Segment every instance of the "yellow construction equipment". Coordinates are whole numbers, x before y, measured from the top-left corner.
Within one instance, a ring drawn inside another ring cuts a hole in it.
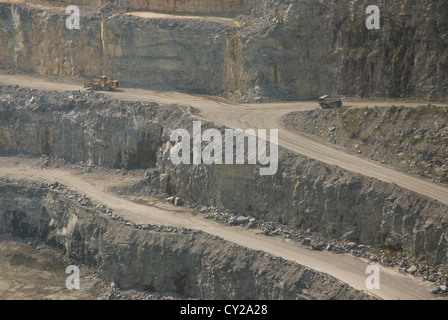
[[[119,87],[119,83],[118,80],[110,80],[108,81],[106,76],[101,76],[101,78],[100,79],[90,80],[85,81],[84,85],[84,89],[85,88],[91,89],[96,91],[100,90],[111,91],[115,90]]]

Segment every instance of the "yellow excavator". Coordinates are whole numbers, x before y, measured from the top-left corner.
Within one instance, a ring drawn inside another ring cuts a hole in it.
[[[84,88],[91,89],[96,91],[100,90],[111,91],[115,90],[119,87],[119,83],[118,80],[110,80],[108,81],[106,76],[101,76],[101,78],[100,79],[90,80],[85,81],[84,86]]]

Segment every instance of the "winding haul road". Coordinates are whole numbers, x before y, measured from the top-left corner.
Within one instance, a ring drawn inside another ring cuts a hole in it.
[[[365,290],[383,299],[404,299],[408,300],[427,299],[434,299],[427,285],[411,277],[402,275],[395,270],[381,267],[381,290],[367,290],[365,284],[368,274],[365,273],[368,262],[349,255],[337,255],[326,252],[316,252],[304,249],[293,243],[272,237],[267,237],[242,228],[224,226],[201,218],[196,215],[181,215],[173,213],[172,208],[162,208],[140,205],[107,192],[99,181],[95,182],[72,174],[62,169],[43,169],[22,163],[18,159],[0,158],[0,177],[21,178],[40,181],[57,181],[90,197],[94,202],[101,203],[119,212],[126,218],[137,223],[147,223],[178,226],[201,230],[235,243],[256,250],[260,250],[329,274],[359,290]],[[202,117],[206,120],[232,128],[279,129],[279,145],[293,152],[367,176],[392,183],[448,205],[448,188],[410,176],[359,157],[332,148],[288,130],[282,125],[280,118],[291,111],[317,109],[318,105],[314,102],[300,102],[253,104],[236,104],[220,101],[214,97],[196,96],[182,93],[160,92],[138,89],[126,89],[106,94],[118,99],[128,100],[149,101],[165,104],[184,104],[200,109]],[[42,90],[72,91],[81,89],[80,84],[59,83],[23,76],[0,75],[0,85],[15,85]],[[367,105],[386,106],[392,104],[372,102],[353,103],[353,107],[363,107]]]

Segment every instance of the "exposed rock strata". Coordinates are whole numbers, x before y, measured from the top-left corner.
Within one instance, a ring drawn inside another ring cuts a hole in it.
[[[169,194],[198,205],[211,205],[298,227],[304,230],[310,229],[329,238],[343,239],[386,249],[435,266],[447,266],[447,210],[446,206],[394,185],[356,174],[299,156],[280,151],[279,171],[273,176],[260,176],[258,167],[251,165],[173,165],[169,158],[171,144],[169,140],[171,132],[176,128],[191,129],[197,110],[187,107],[117,101],[97,94],[75,92],[57,93],[46,93],[17,88],[2,88],[0,102],[0,152],[5,155],[24,153],[64,157],[68,160],[83,161],[110,167],[156,167],[155,173],[147,178],[152,188],[161,193]],[[214,124],[203,122],[204,129]],[[64,119],[70,125],[64,125],[60,119]],[[100,124],[103,117],[107,126]],[[119,162],[117,153],[123,155]],[[116,150],[117,154],[111,154],[111,150]],[[150,133],[142,136],[140,132]],[[137,143],[139,137],[145,138]]]
[[[201,7],[194,1],[177,1],[189,15],[203,14],[202,10],[218,16],[231,11],[235,21],[206,17],[191,19],[174,15],[168,18],[141,18],[124,15],[127,5],[122,1],[116,6],[103,7],[96,13],[95,9],[82,9],[81,30],[66,30],[65,25],[66,15],[63,9],[45,9],[15,4],[0,4],[0,39],[4,45],[0,50],[0,69],[32,73],[48,76],[97,77],[102,73],[119,78],[124,85],[225,95],[236,100],[257,101],[268,99],[302,99],[315,98],[322,94],[338,94],[367,97],[398,97],[445,98],[448,85],[448,10],[445,1],[420,0],[390,1],[381,3],[381,30],[367,30],[365,23],[368,16],[365,12],[370,2],[366,0],[348,1],[285,0],[281,1],[218,1],[224,5],[215,6],[213,1]],[[143,1],[132,1],[138,10]],[[150,6],[157,6],[158,1],[152,1]],[[169,8],[172,2],[164,2]]]
[[[330,276],[311,270],[299,265],[240,247],[201,232],[181,229],[177,230],[155,231],[149,226],[126,226],[119,220],[114,220],[102,210],[87,203],[78,203],[77,196],[63,186],[31,185],[25,186],[26,182],[16,183],[0,181],[0,235],[5,236],[38,238],[64,251],[73,260],[97,268],[103,281],[113,282],[124,290],[133,289],[152,292],[163,292],[179,294],[185,297],[213,299],[372,299],[363,292],[357,291]]]

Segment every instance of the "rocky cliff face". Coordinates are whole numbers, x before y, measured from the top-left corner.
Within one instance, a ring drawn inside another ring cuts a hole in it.
[[[314,98],[325,93],[369,97],[400,97],[445,98],[448,85],[448,11],[445,1],[414,0],[400,1],[384,1],[378,4],[381,15],[381,30],[367,30],[365,23],[368,16],[364,11],[371,4],[368,0],[342,1],[292,0],[274,1],[222,1],[216,2],[209,0],[203,6],[194,1],[118,1],[111,10],[102,9],[96,13],[83,8],[81,30],[66,30],[65,25],[66,16],[64,9],[45,9],[13,4],[0,4],[0,38],[5,45],[0,49],[0,68],[49,75],[96,77],[102,73],[119,77],[125,85],[159,88],[216,94],[224,93],[233,99],[246,100]],[[182,12],[224,15],[230,11],[241,22],[240,27],[224,20],[197,19],[167,18],[139,18],[120,14],[112,16],[117,11],[143,9],[175,13],[174,4]],[[103,3],[91,2],[94,7]]]
[[[69,92],[59,96],[59,102],[50,95],[43,95],[29,89],[22,95],[16,96],[13,101],[8,93],[15,90],[2,91],[0,99],[0,154],[15,153],[45,154],[64,158],[71,161],[88,161],[103,166],[121,168],[129,168],[155,166],[156,160],[156,155],[161,143],[162,127],[155,119],[154,109],[156,105],[144,104],[134,104],[130,106],[118,105],[114,108],[108,99],[98,102],[93,95],[77,92]],[[173,107],[171,111],[175,114],[177,108]]]
[[[126,15],[110,18],[101,24],[102,36],[103,68],[120,79],[126,84],[153,88],[179,90],[207,93],[221,93],[224,87],[224,66],[228,32],[233,29],[234,23],[226,20],[158,18],[150,19],[143,14],[139,16]]]
[[[241,62],[243,72],[239,73],[242,90],[255,90],[255,94],[262,96],[297,96],[301,98],[311,98],[325,93],[369,97],[446,97],[448,58],[448,10],[444,1],[382,1],[379,5],[381,16],[381,30],[368,30],[365,25],[367,17],[366,8],[372,3],[364,0],[354,1],[306,1],[279,1],[272,5],[265,16],[243,25],[238,31],[238,38],[241,43]]]
[[[186,297],[214,299],[370,299],[365,293],[353,289],[333,278],[293,263],[278,259],[231,244],[212,236],[196,231],[161,228],[154,226],[125,226],[120,219],[114,219],[107,215],[105,209],[99,209],[86,202],[82,204],[75,200],[78,196],[61,185],[37,185],[0,181],[0,237],[10,236],[24,238],[38,238],[64,251],[71,258],[79,263],[95,267],[104,281],[115,282],[121,289],[134,289],[152,292],[163,292],[179,294]]]
[[[351,173],[298,156],[282,156],[279,165],[279,171],[275,176],[263,177],[258,175],[258,170],[253,166],[173,166],[169,160],[159,161],[161,192],[172,194],[191,202],[235,211],[245,215],[252,215],[305,230],[309,229],[331,239],[341,239],[384,249],[394,254],[402,255],[413,260],[424,261],[433,266],[445,266],[448,261],[448,239],[446,231],[448,224],[447,216],[448,210],[446,206],[394,185]]]
[[[0,4],[0,39],[5,44],[0,51],[0,69],[40,74],[47,76],[67,76],[91,78],[97,78],[102,74],[119,79],[123,86],[129,86],[211,93],[220,93],[223,89],[224,70],[223,66],[226,49],[226,31],[233,28],[233,23],[225,20],[170,19],[166,18],[150,19],[128,15],[110,17],[87,14],[82,17],[80,30],[68,30],[65,26],[65,22],[68,17],[62,9],[47,10],[20,5]]]
[[[169,157],[171,144],[168,140],[173,128],[191,128],[197,110],[180,106],[160,107],[155,104],[116,101],[99,95],[79,92],[50,93],[3,87],[0,103],[0,152],[7,155],[21,153],[40,155],[58,156],[73,161],[90,161],[94,164],[115,168],[154,167],[158,169],[150,183],[159,193],[174,195],[194,204],[214,206],[297,227],[303,230],[310,229],[330,239],[343,239],[382,248],[437,266],[447,265],[447,207],[394,185],[327,166],[322,163],[281,152],[278,172],[273,176],[259,176],[259,168],[252,165],[194,165],[173,165]],[[203,123],[204,129],[212,124]]]
[[[363,27],[364,19],[360,19],[358,12],[362,12],[371,3],[367,1],[359,1],[347,8],[350,13],[349,24],[343,18],[343,10],[336,15],[332,16],[330,30],[338,35],[333,39],[334,46],[330,56],[336,65],[335,84],[337,91],[352,95],[369,96],[410,97],[414,96],[439,98],[446,97],[446,91],[448,84],[447,70],[448,66],[448,9],[444,1],[430,1],[424,0],[416,1],[408,0],[406,1],[384,1],[379,5],[381,9],[381,29],[377,31],[369,31]]]
[[[100,25],[98,21],[84,24],[82,30],[69,30],[65,28],[65,10],[59,9],[48,10],[20,5],[1,3],[0,8],[0,38],[4,44],[0,53],[0,68],[49,76],[76,76],[82,75],[89,76],[100,73],[102,69],[102,56],[100,34]]]
[[[98,94],[74,92],[52,93],[16,88],[2,88],[0,103],[0,154],[28,153],[35,155],[47,154],[75,161],[88,161],[103,166],[123,168],[142,167],[156,167],[156,172],[150,179],[150,186],[157,189],[159,193],[174,195],[194,204],[214,206],[292,226],[305,230],[309,229],[331,239],[343,239],[377,247],[437,266],[447,265],[447,207],[394,185],[351,173],[299,156],[294,156],[281,152],[278,172],[273,176],[259,176],[259,168],[252,165],[184,165],[174,166],[169,158],[171,145],[168,138],[174,128],[186,128],[190,131],[197,111],[188,107],[176,106],[162,106],[137,102],[123,102],[110,99]],[[204,122],[204,128],[212,125]]]

